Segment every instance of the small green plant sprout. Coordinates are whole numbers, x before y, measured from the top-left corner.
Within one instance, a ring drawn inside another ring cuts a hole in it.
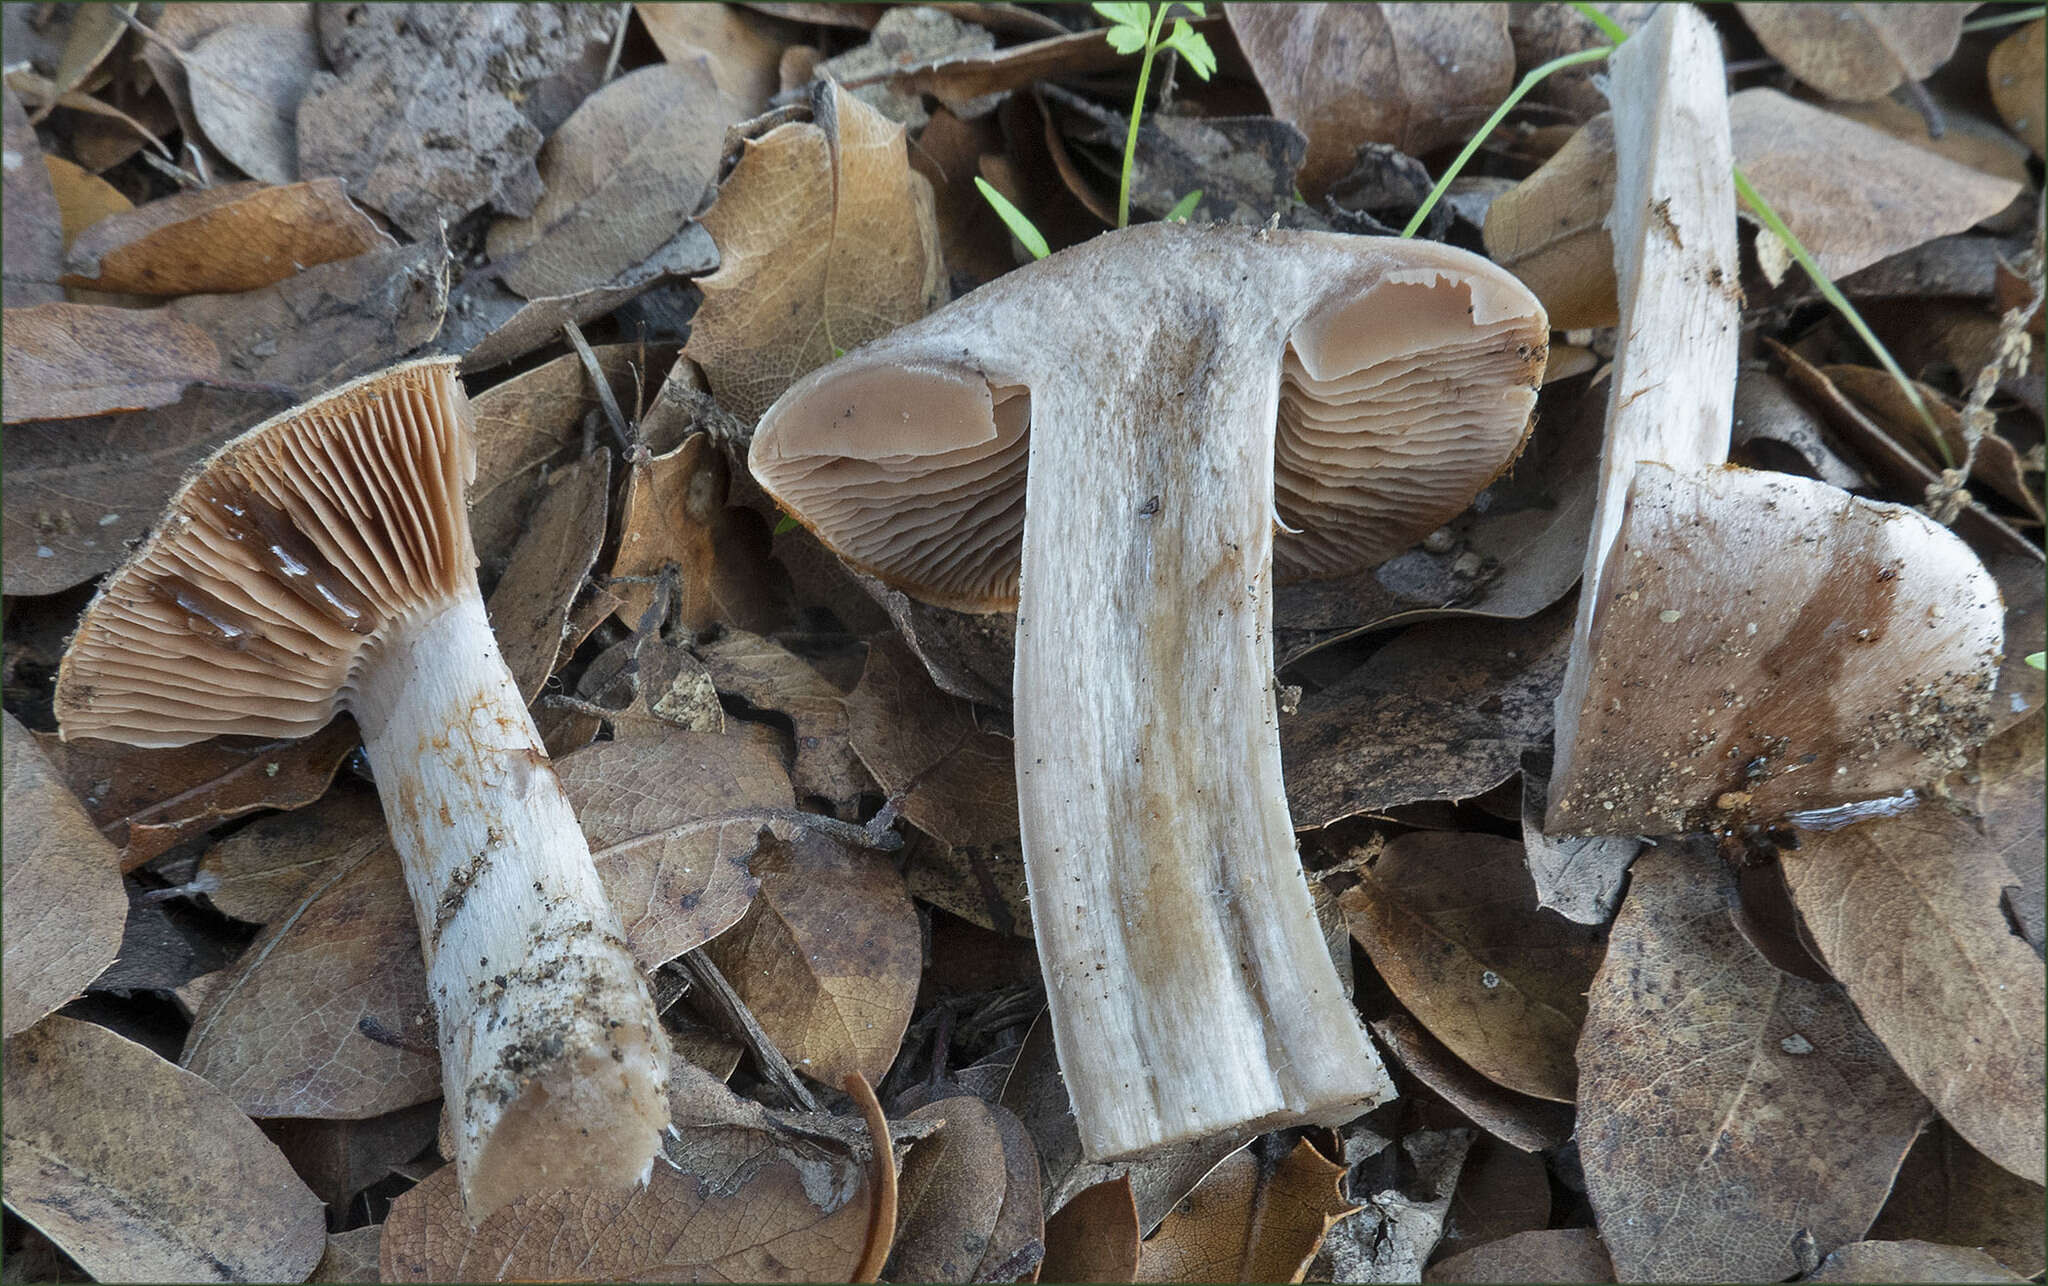
[[[1012,233],[1036,259],[1045,259],[1050,253],[1049,243],[1027,216],[984,179],[977,176],[974,181],[979,191]]]
[[[1194,189],[1178,200],[1165,216],[1163,221],[1171,223],[1186,223],[1191,217],[1198,206],[1203,195],[1203,189]]]
[[[1205,5],[1197,0],[1182,0],[1153,7],[1137,0],[1098,0],[1090,6],[1112,24],[1106,33],[1107,42],[1119,53],[1144,52],[1130,116],[1120,182],[1117,228],[1128,227],[1131,188],[1140,123],[1154,57],[1161,47],[1174,49],[1200,79],[1208,80],[1217,67],[1217,58],[1205,39],[1182,17],[1175,17],[1170,33],[1164,31],[1170,11],[1179,8],[1199,17],[1206,16]]]
[[[2038,670],[2048,669],[2048,653],[2038,651],[2025,656],[2025,663]]]
[[[782,512],[779,517],[773,529],[772,534],[778,536],[798,529],[801,525],[798,520],[786,512]]]

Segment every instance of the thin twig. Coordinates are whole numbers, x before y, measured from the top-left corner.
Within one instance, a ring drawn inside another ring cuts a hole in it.
[[[897,1227],[898,1207],[897,1176],[888,1122],[873,1089],[861,1073],[855,1070],[844,1077],[843,1088],[860,1108],[871,1137],[873,1175],[869,1227],[862,1257],[849,1280],[855,1283],[869,1283],[877,1281],[892,1249]]]
[[[632,10],[632,3],[622,3],[620,7],[620,18],[600,81],[600,87],[607,85],[616,73],[620,60],[627,31],[629,27]]]
[[[680,962],[689,973],[693,983],[707,1002],[749,1048],[766,1079],[803,1110],[813,1112],[821,1111],[816,1099],[762,1028],[742,999],[714,963],[700,950],[692,950],[680,958]]]
[[[623,451],[631,451],[633,442],[626,423],[603,371],[574,319],[564,322],[564,332],[577,353],[598,394],[601,405]]]

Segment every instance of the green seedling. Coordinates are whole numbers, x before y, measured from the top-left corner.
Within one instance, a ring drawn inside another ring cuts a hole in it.
[[[1195,189],[1183,196],[1166,215],[1164,221],[1171,223],[1175,222],[1184,223],[1188,221],[1198,206],[1203,195],[1203,190]]]
[[[1122,2],[1098,0],[1090,7],[1113,24],[1105,34],[1109,44],[1119,53],[1144,52],[1129,122],[1120,182],[1117,227],[1128,227],[1131,186],[1139,128],[1153,60],[1160,47],[1175,49],[1199,78],[1207,81],[1217,67],[1216,57],[1204,37],[1190,26],[1185,18],[1175,18],[1170,32],[1164,32],[1168,15],[1174,4],[1161,4],[1156,10],[1138,0]],[[1199,17],[1206,16],[1205,5],[1197,0],[1180,0],[1179,6]]]
[[[1968,21],[1963,24],[1961,30],[1966,33],[1981,31],[2037,20],[2048,14],[2048,7],[2037,6],[2031,8],[2003,13],[1989,17]]]
[[[1027,216],[984,179],[977,176],[974,181],[979,191],[1012,233],[1036,259],[1043,259],[1050,254],[1048,242]]]
[[[772,534],[778,536],[798,529],[801,524],[792,516],[785,512],[781,514],[773,529]]]
[[[2038,651],[2025,656],[2025,663],[2038,670],[2048,669],[2048,653]]]

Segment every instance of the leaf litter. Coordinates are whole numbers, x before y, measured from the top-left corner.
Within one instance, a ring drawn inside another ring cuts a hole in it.
[[[1397,1066],[1402,1096],[1359,1122],[1193,1141],[1140,1161],[1086,1162],[1042,1009],[1008,735],[1015,621],[935,610],[852,574],[771,506],[744,468],[753,417],[797,377],[1013,267],[1022,252],[973,181],[986,178],[1063,247],[1111,223],[1138,67],[1090,12],[1009,6],[264,6],[175,3],[136,11],[8,12],[6,220],[10,464],[6,484],[9,934],[9,1253],[38,1244],[109,1277],[663,1277],[1176,1280],[1552,1280],[2023,1276],[2040,1271],[2039,1041],[2010,997],[2039,989],[2043,887],[2040,841],[2040,406],[2023,306],[2034,294],[2041,24],[1962,33],[1959,7],[1741,6],[1716,20],[1773,61],[1733,73],[1736,158],[1914,377],[1934,432],[1761,229],[1744,258],[1745,331],[1761,338],[1740,459],[1877,499],[1948,506],[2005,597],[2005,658],[1982,721],[1951,711],[1947,781],[1858,779],[1913,801],[1784,819],[1768,789],[1704,817],[1546,832],[1553,707],[1590,517],[1614,336],[1612,123],[1593,63],[1550,78],[1486,140],[1423,229],[1508,264],[1550,305],[1554,354],[1531,447],[1466,513],[1376,570],[1278,589],[1273,623],[1291,806],[1341,979]],[[197,459],[306,394],[428,351],[458,355],[479,420],[473,534],[494,620],[680,1050],[667,1153],[639,1197],[559,1193],[470,1228],[433,1139],[439,1075],[412,910],[345,720],[301,743],[228,742],[149,752],[53,738],[48,683],[76,611]],[[1187,16],[1220,65],[1204,83],[1174,54],[1153,66],[1131,177],[1137,216],[1369,230],[1408,217],[1519,74],[1609,37],[1573,6],[1234,6]],[[68,1090],[20,1071],[19,1050],[76,1043],[212,1104],[133,1149],[148,1170],[21,1176],[15,1120],[54,1119],[88,1152],[134,1128],[96,1080]],[[63,1220],[77,1175],[129,1188],[156,1219]],[[241,1200],[266,1210],[207,1242],[225,1267],[177,1261],[186,1231]],[[845,1073],[879,1086],[897,1146],[877,1153]],[[109,1025],[185,1055],[186,1071],[117,1040]],[[1880,980],[1899,975],[1941,1002],[1903,1007]],[[1606,5],[1624,32],[1643,32],[1651,6]],[[1648,683],[1685,690],[1671,655]]]

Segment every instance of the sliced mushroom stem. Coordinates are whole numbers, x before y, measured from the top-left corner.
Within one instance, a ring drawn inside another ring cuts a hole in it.
[[[1278,1123],[1348,1120],[1386,1091],[1385,1080],[1331,964],[1298,858],[1283,784],[1272,676],[1271,569],[1277,334],[1258,359],[1173,397],[1157,366],[1140,361],[1123,387],[1081,390],[1096,407],[1084,431],[1066,431],[1058,393],[1037,398],[1018,612],[1015,721],[1021,829],[1034,917],[1060,1059],[1087,1155],[1107,1160],[1229,1128],[1254,1132]],[[1227,359],[1226,354],[1188,352],[1190,373]]]
[[[666,1051],[654,1003],[602,888],[588,845],[493,637],[481,602],[474,592],[387,639],[365,662],[350,700],[412,895],[439,1024],[444,1081],[469,1214],[477,1221],[520,1195],[560,1188],[629,1186],[645,1181],[665,1124]]]

